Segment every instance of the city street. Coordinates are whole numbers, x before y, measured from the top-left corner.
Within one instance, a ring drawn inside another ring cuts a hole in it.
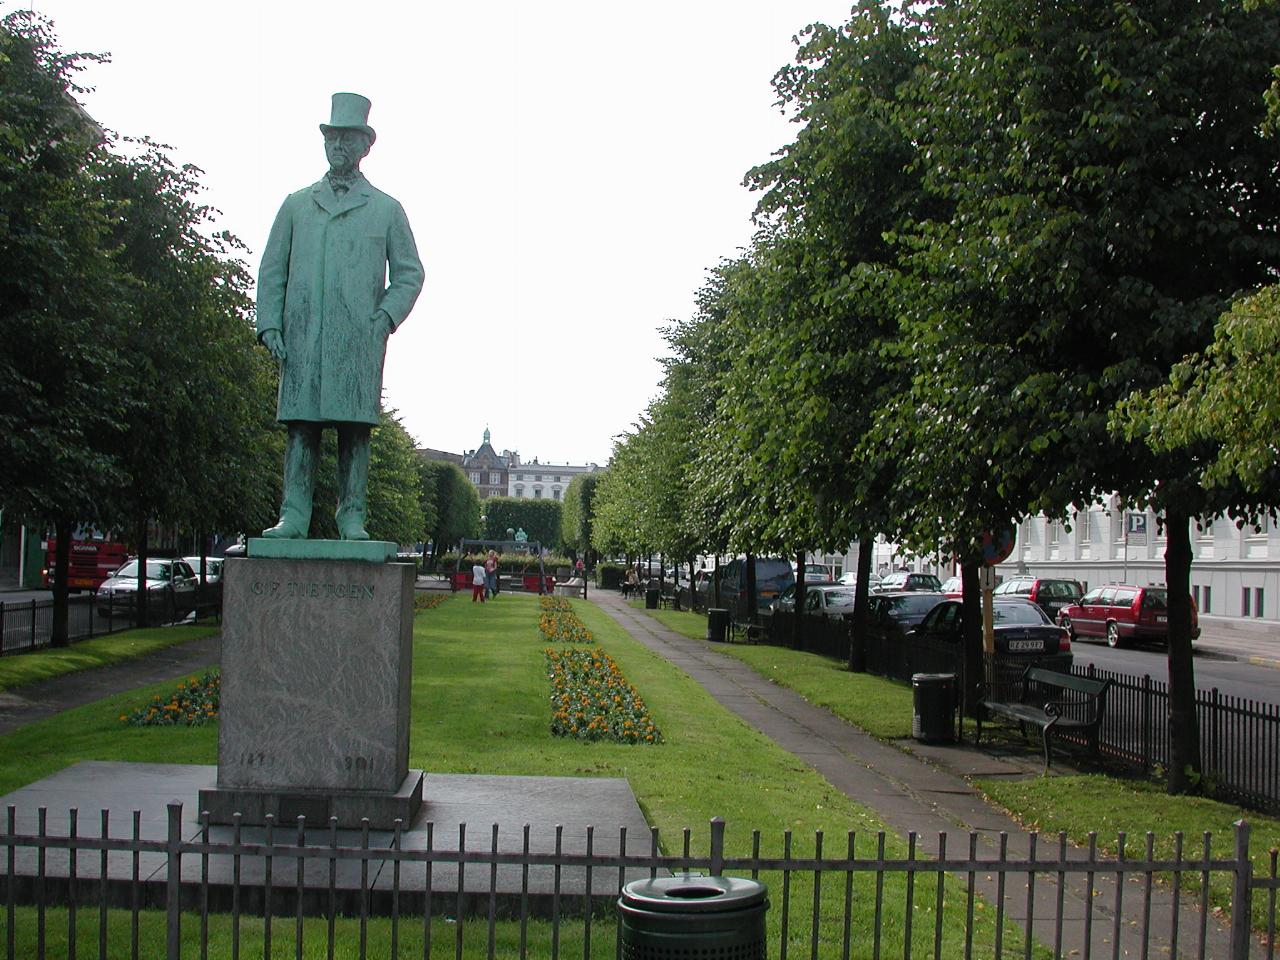
[[[1220,693],[1272,704],[1280,703],[1280,671],[1248,662],[1222,659],[1215,653],[1199,651],[1194,662],[1197,689],[1207,690],[1216,687]],[[1096,668],[1139,676],[1148,674],[1155,680],[1166,680],[1168,675],[1166,648],[1155,645],[1113,649],[1104,643],[1078,639],[1072,646],[1076,664],[1083,666],[1092,663]]]

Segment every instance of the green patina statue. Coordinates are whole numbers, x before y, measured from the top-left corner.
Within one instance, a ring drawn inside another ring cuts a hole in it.
[[[339,452],[337,526],[343,540],[366,540],[366,494],[372,426],[378,423],[386,340],[409,314],[423,286],[424,273],[406,215],[397,200],[371,186],[358,169],[376,137],[368,122],[370,100],[352,93],[335,93],[332,98],[330,123],[320,125],[330,170],[319,182],[286,198],[271,229],[257,282],[257,336],[282,366],[276,418],[287,425],[283,500],[278,523],[262,533],[267,538],[307,538],[310,524],[315,473],[322,427],[333,426],[337,431]]]

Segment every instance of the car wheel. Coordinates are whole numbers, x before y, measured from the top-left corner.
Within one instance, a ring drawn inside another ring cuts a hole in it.
[[[1117,623],[1113,621],[1107,624],[1106,638],[1108,646],[1114,648],[1118,648],[1122,646],[1122,641]]]
[[[1060,620],[1060,626],[1067,631],[1070,639],[1074,643],[1077,639],[1077,635],[1075,631],[1070,617],[1063,616]]]

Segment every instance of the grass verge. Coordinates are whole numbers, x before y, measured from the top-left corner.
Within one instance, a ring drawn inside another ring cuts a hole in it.
[[[33,652],[0,658],[0,691],[48,679],[148,655],[162,649],[217,633],[220,628],[214,625],[197,624],[129,630],[75,643],[64,648],[44,648]]]

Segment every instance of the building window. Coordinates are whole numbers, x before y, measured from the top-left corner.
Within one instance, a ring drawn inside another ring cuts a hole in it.
[[[481,481],[481,474],[477,471],[472,471],[469,475],[470,479],[474,484],[479,485]]]
[[[1091,543],[1091,514],[1087,511],[1076,514],[1077,527],[1079,534],[1079,542],[1083,544]]]
[[[534,487],[534,499],[542,499],[542,489],[539,487]]]
[[[1061,523],[1056,520],[1049,520],[1047,523],[1047,541],[1051,544],[1059,544],[1061,533]]]
[[[514,495],[517,497],[523,497],[523,489],[524,489],[522,484],[516,484],[514,488]]]
[[[1242,587],[1241,617],[1250,617],[1251,592],[1249,587]]]
[[[561,499],[561,489],[557,487],[552,489],[553,499],[557,500]]]
[[[501,483],[501,476],[499,472],[491,471],[489,475],[489,484],[497,485]]]
[[[1200,611],[1208,614],[1211,610],[1211,587],[1206,584],[1203,588],[1203,606]]]
[[[1254,588],[1254,617],[1261,618],[1265,617],[1264,606],[1264,590],[1261,586]]]

